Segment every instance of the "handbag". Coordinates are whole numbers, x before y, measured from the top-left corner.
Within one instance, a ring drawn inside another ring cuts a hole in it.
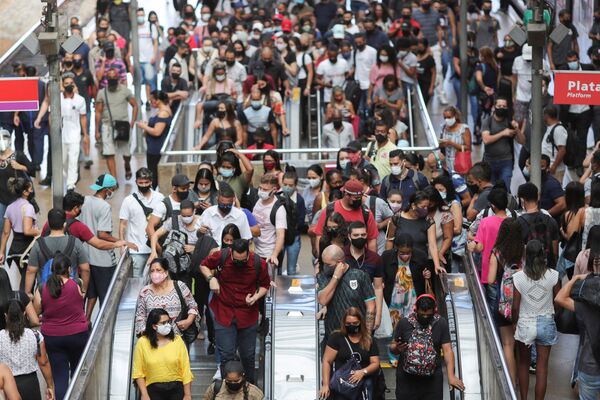
[[[331,391],[345,398],[353,400],[364,399],[364,387],[365,385],[364,378],[357,383],[351,383],[349,380],[352,371],[359,371],[362,369],[357,355],[353,350],[345,336],[344,339],[350,351],[351,356],[342,367],[335,370],[331,379],[329,386]]]
[[[112,114],[110,108],[109,101],[108,103],[107,89],[105,89],[104,94],[106,105],[108,111],[112,129],[113,131],[113,140],[118,141],[128,142],[130,138],[130,125],[128,121],[113,121]]]
[[[471,151],[465,151],[463,146],[461,146],[461,151],[456,152],[455,156],[454,165],[454,171],[462,175],[466,175],[471,168],[472,164]]]
[[[563,250],[562,254],[565,259],[575,264],[576,259],[578,255],[582,249],[582,236],[580,232],[574,232],[569,240],[564,243]]]
[[[181,311],[179,315],[176,320],[176,322],[186,320],[188,316],[189,309],[179,286],[178,281],[174,281],[174,286],[179,298],[181,305]],[[182,338],[187,345],[192,344],[196,340],[199,333],[199,329],[197,325],[195,320],[185,331],[182,331]]]
[[[379,328],[375,331],[374,336],[376,338],[388,338],[392,336],[393,330],[393,326],[388,306],[384,300],[382,304],[381,321]]]
[[[518,265],[512,265],[508,268],[505,268],[502,277],[500,287],[499,299],[498,306],[498,313],[508,321],[512,321],[512,309],[514,294],[514,283],[513,276],[518,270]]]

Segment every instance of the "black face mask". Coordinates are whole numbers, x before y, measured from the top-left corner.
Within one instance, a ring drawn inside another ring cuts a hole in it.
[[[263,61],[263,63],[265,67],[265,68],[269,68],[272,64],[272,61]]]
[[[334,238],[336,236],[337,232],[336,233],[337,228],[325,228],[325,232],[327,236],[330,240]]]
[[[244,384],[244,381],[238,382],[231,382],[225,381],[226,386],[229,392],[239,392],[242,388]]]
[[[422,6],[421,7],[425,10],[429,10],[431,7],[431,3],[424,3],[420,5]]]
[[[70,94],[74,92],[74,85],[68,85],[64,87],[65,92],[69,94]]]
[[[174,81],[175,80],[179,79],[180,75],[179,73],[171,73],[171,77]]]
[[[495,115],[501,118],[506,118],[508,115],[508,109],[504,108],[499,108],[495,109]]]
[[[75,59],[73,62],[73,66],[76,68],[78,68],[82,67],[83,63],[84,62],[80,59]]]
[[[404,14],[403,16],[402,14],[402,19],[406,21],[410,20],[411,19],[411,15],[409,14]]]
[[[151,186],[139,186],[138,184],[138,191],[143,194],[144,194],[148,193],[151,189]]]
[[[357,48],[359,51],[363,51],[366,47],[366,44],[361,44],[363,45],[357,46]]]
[[[246,54],[245,53],[242,49],[241,51],[237,51],[235,52],[237,57],[242,57]]]
[[[387,137],[387,135],[379,134],[375,134],[375,138],[378,143],[382,143],[386,141]]]
[[[248,261],[247,259],[243,260],[235,259],[233,259],[233,265],[237,267],[243,267],[247,265]]]
[[[187,199],[189,194],[189,192],[187,191],[184,192],[176,191],[175,194],[178,199],[180,202]]]
[[[234,66],[235,62],[235,60],[231,61],[226,61],[227,66],[231,67]]]
[[[73,62],[69,61],[65,61],[64,63],[63,61],[63,66],[66,68],[71,68],[73,66]]]
[[[594,58],[596,59],[592,59],[592,62],[595,67],[598,68],[600,67],[600,59]]]
[[[184,14],[185,18],[194,18],[194,12],[185,12]]]
[[[337,57],[333,58],[329,58],[330,63],[332,64],[336,64],[337,62]]]
[[[345,325],[346,330],[348,334],[356,334],[360,332],[361,325]]]
[[[119,81],[119,79],[117,78],[108,78],[107,80],[109,89],[114,90],[117,88]]]
[[[367,243],[367,238],[354,238],[350,240],[352,245],[353,246],[358,249],[364,249]]]
[[[340,120],[334,120],[333,123],[333,127],[336,129],[340,129],[342,126],[342,121]]]
[[[356,210],[360,208],[362,204],[362,199],[355,199],[350,201],[350,207],[354,210]]]
[[[472,194],[477,194],[479,191],[479,186],[476,184],[467,184],[467,186],[469,190]]]
[[[490,15],[491,11],[491,9],[483,9],[483,13],[487,16],[488,15]]]
[[[426,327],[430,325],[433,319],[433,315],[429,316],[423,316],[417,315],[416,319],[422,327]]]
[[[113,59],[115,55],[115,51],[113,50],[107,50],[105,53],[106,58],[109,59]]]
[[[322,271],[324,275],[328,277],[332,277],[334,274],[336,266],[334,265],[322,264]]]
[[[220,203],[219,202],[218,207],[219,210],[222,214],[226,215],[230,213],[232,208],[232,205],[227,205]]]
[[[225,118],[226,114],[226,112],[224,111],[217,111],[216,114],[217,118],[221,119]]]

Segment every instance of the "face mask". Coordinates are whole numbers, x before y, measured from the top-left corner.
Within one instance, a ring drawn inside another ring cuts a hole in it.
[[[322,267],[323,274],[328,277],[332,277],[334,274],[336,265],[331,265],[323,264]]]
[[[467,184],[467,186],[469,190],[472,194],[475,194],[479,192],[479,186],[476,184]]]
[[[234,170],[232,169],[219,168],[219,174],[225,178],[229,178],[233,176],[234,174]]]
[[[64,87],[66,93],[70,94],[74,92],[74,85],[67,85],[66,87],[65,85],[65,89]]]
[[[364,249],[367,243],[367,238],[355,238],[351,240],[352,247],[353,246],[358,249]]]
[[[417,315],[416,319],[422,327],[428,327],[431,323],[433,319],[433,315],[429,316],[421,316]]]
[[[208,22],[210,19],[210,14],[201,14],[201,20],[204,22]]]
[[[569,19],[564,19],[562,23],[563,25],[568,26],[571,24],[571,20]]]
[[[475,44],[473,41],[467,41],[467,45],[469,48],[473,48]]]
[[[216,76],[215,74],[215,79],[219,82],[221,82],[225,80],[226,79],[226,75],[222,74],[217,74]]]
[[[417,207],[415,210],[418,217],[418,218],[422,219],[426,217],[427,216],[429,212],[427,208],[423,208]]]
[[[380,62],[385,63],[387,63],[389,59],[390,58],[386,55],[380,55],[379,58]]]
[[[268,191],[258,190],[258,192],[257,194],[260,199],[264,201],[268,199],[270,197],[271,193],[271,192]]]
[[[237,267],[243,267],[247,265],[247,260],[243,260],[235,259],[234,257],[233,261],[233,265]]]
[[[115,52],[114,50],[107,50],[105,53],[106,58],[108,59],[112,59],[114,58]]]
[[[169,335],[171,333],[172,327],[170,323],[168,323],[164,325],[158,325],[156,330],[159,335],[165,336]]]
[[[264,161],[263,164],[264,169],[267,170],[271,170],[275,168],[275,162],[271,161]]]
[[[325,49],[323,48],[319,48],[317,49],[316,50],[317,54],[320,55],[324,54]]]
[[[194,16],[194,12],[192,11],[193,12],[187,11],[189,12],[184,12],[185,19],[186,18],[193,18]]]
[[[259,110],[262,106],[262,101],[260,100],[252,100],[251,103],[251,107],[256,110]]]
[[[231,382],[225,381],[226,386],[228,391],[233,392],[239,392],[242,387],[244,383],[243,381],[239,382]]]
[[[391,174],[395,176],[397,176],[401,175],[403,171],[403,167],[400,165],[394,165],[392,166],[391,167]]]
[[[355,199],[350,201],[350,207],[354,210],[356,210],[360,208],[362,204],[362,199]]]
[[[222,213],[226,215],[229,214],[232,209],[233,205],[232,204],[226,205],[227,204],[218,203],[218,208]]]
[[[351,56],[351,52],[343,52],[342,55],[344,59],[349,60]]]
[[[339,161],[340,167],[343,169],[347,169],[345,168],[349,165],[350,161],[349,159],[343,159],[345,160],[341,160]]]
[[[82,60],[78,59],[75,59],[73,62],[74,67],[76,68],[80,68],[83,64]]]
[[[337,57],[333,58],[329,58],[330,63],[332,64],[336,64],[337,62]]]
[[[363,51],[365,50],[366,46],[366,44],[362,44],[358,46],[357,44],[357,49],[362,52]]]
[[[512,40],[505,40],[505,47],[511,47],[515,44],[514,43]]]
[[[456,121],[456,119],[454,118],[445,118],[445,123],[447,127],[451,127],[455,125]]]
[[[333,122],[333,126],[336,130],[342,128],[342,124],[343,125],[341,120],[334,120]]]
[[[144,194],[148,193],[151,189],[151,186],[139,186],[138,184],[138,191],[143,194]]]
[[[287,186],[283,186],[281,190],[282,190],[283,193],[289,196],[290,196],[294,193],[295,189],[294,187]]]
[[[488,15],[490,15],[491,11],[491,9],[483,9],[483,13],[487,16]]]
[[[229,67],[231,67],[235,65],[235,60],[231,60],[233,61],[226,61],[226,65]]]
[[[226,112],[224,111],[220,111],[220,110],[216,112],[216,114],[217,118],[222,119],[224,119],[226,115]]]
[[[111,78],[107,79],[109,89],[111,90],[115,90],[117,87],[119,82],[118,78]]]
[[[9,148],[10,146],[10,140],[4,139],[4,138],[0,140],[0,151],[3,152]]]
[[[568,66],[570,70],[578,70],[579,68],[579,62],[577,61],[571,61],[573,62],[568,62]]]
[[[145,21],[145,17],[143,16],[137,16],[137,21],[139,25],[140,23],[140,25],[144,23]]]
[[[295,0],[293,1],[297,4],[304,4],[304,0]]]
[[[158,271],[150,273],[151,282],[157,285],[161,283],[167,278],[167,273],[165,272],[161,272]]]
[[[504,108],[498,108],[494,110],[497,117],[503,118],[507,117],[508,113],[508,109]]]
[[[421,6],[424,10],[429,10],[431,6],[431,3],[422,3]]]
[[[356,334],[360,332],[360,325],[345,325],[346,330],[348,334]]]
[[[387,139],[387,135],[379,134],[375,134],[375,138],[378,143],[382,143],[386,141]]]
[[[276,47],[280,52],[284,50],[287,46],[285,43],[278,43],[277,42]]]
[[[309,178],[308,181],[310,187],[312,188],[316,188],[320,185],[321,181],[319,178]]]
[[[400,203],[388,203],[391,209],[394,213],[396,213],[402,209],[402,204]]]
[[[187,199],[189,194],[189,192],[187,191],[184,192],[176,191],[175,194],[178,199],[180,202]]]
[[[199,185],[197,188],[198,192],[202,193],[206,193],[210,192],[211,186],[209,185]]]
[[[398,55],[398,58],[404,58],[408,52],[406,51],[399,51],[397,55]]]
[[[66,68],[71,68],[73,65],[74,64],[70,61],[65,61],[64,63],[63,61],[63,66]]]
[[[109,192],[108,192],[106,197],[105,200],[109,200],[112,199],[112,198],[114,194],[115,193],[111,191]]]
[[[175,80],[179,79],[180,75],[179,73],[171,73],[171,77],[174,81]]]
[[[187,225],[191,224],[194,218],[194,216],[182,216],[181,218],[183,223]]]

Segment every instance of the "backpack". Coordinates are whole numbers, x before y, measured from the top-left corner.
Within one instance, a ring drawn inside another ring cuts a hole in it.
[[[526,239],[525,244],[534,239],[541,242],[546,256],[549,268],[554,268],[556,265],[553,252],[552,241],[545,217],[542,212],[538,212],[531,222],[526,216],[527,214],[521,215],[519,218],[523,220],[526,224],[525,235]]]
[[[411,313],[407,319],[414,329],[413,329],[407,342],[407,347],[404,354],[402,367],[404,371],[409,374],[423,377],[432,376],[435,372],[438,361],[438,353],[434,345],[432,337],[432,328],[441,317],[436,314],[430,325],[424,329],[416,319],[415,313]]]
[[[389,191],[393,188],[391,187],[390,178],[391,174],[384,177],[381,183],[381,187],[380,192],[383,193],[389,194]],[[419,180],[419,173],[415,171],[413,171],[413,173],[412,180],[415,187],[416,191],[419,191],[423,189],[421,184]],[[400,183],[397,188],[399,191],[401,187],[401,180]],[[385,190],[382,189],[385,188]]]
[[[213,390],[212,400],[215,400],[222,387],[223,380],[219,379],[217,379],[212,382],[214,383]],[[249,398],[248,384],[246,383],[245,383],[242,389],[243,389],[243,398],[244,400],[248,400]]]
[[[242,208],[246,208],[248,210],[253,210],[255,206],[259,199],[258,196],[258,192],[257,188],[252,187],[250,188],[249,188],[247,192],[243,193],[240,202],[240,204]]]
[[[163,203],[165,206],[166,210],[164,218],[155,226],[155,231],[159,229],[163,224],[169,216],[171,216],[172,222],[172,230],[179,230],[178,224],[178,220],[177,218],[180,214],[180,210],[173,210],[172,204],[169,196],[167,196],[163,199]],[[166,241],[165,237],[160,238],[158,243],[163,247]],[[149,247],[151,247],[151,242],[149,236],[145,244]],[[140,201],[140,205],[144,206],[143,205]],[[143,212],[146,212],[145,208]]]
[[[298,221],[298,217],[295,203],[291,199],[288,195],[276,195],[276,201],[272,208],[270,215],[270,221],[275,227],[276,218],[276,214],[280,207],[283,206],[286,212],[287,228],[285,231],[285,235],[284,244],[287,246],[292,245],[296,239],[298,235],[298,231],[297,227]]]
[[[563,159],[563,163],[567,166],[572,168],[580,166],[583,161],[579,156],[577,151],[581,146],[581,141],[578,136],[576,130],[568,129],[560,123],[556,123],[551,129],[546,140],[546,141],[552,145],[552,157],[555,157],[555,151],[559,150],[555,142],[554,135],[556,127],[560,126],[564,127],[567,131],[567,141],[565,146],[567,150]]]
[[[65,233],[66,235],[70,235],[70,228],[73,223],[77,221],[75,218],[67,218],[66,221]],[[50,232],[50,230],[49,225],[46,225],[43,230],[41,234],[41,237],[45,237],[49,236]]]
[[[333,203],[329,203],[326,208],[326,217],[324,223],[324,227],[326,226],[327,222],[334,211],[334,206],[335,202]],[[362,203],[361,208],[361,209],[365,225],[368,230],[368,219],[370,210],[363,204]],[[373,214],[374,216],[374,212],[373,210]]]
[[[258,255],[254,253],[254,267],[256,275],[256,292],[258,292],[260,285],[261,260],[261,259]],[[223,268],[225,261],[229,256],[231,251],[230,248],[224,248],[221,252],[221,257],[219,266],[217,268],[215,277],[219,276]]]
[[[189,270],[191,266],[191,259],[185,250],[185,246],[187,243],[187,234],[178,230],[178,224],[174,223],[171,232],[170,230],[164,243],[162,256],[167,260],[170,272],[176,276],[181,273]]]
[[[67,235],[68,239],[66,247],[63,251],[56,251],[53,255],[47,245],[44,236],[39,237],[37,240],[42,255],[46,261],[41,266],[39,282],[40,286],[45,284],[52,273],[52,265],[55,256],[60,253],[67,255],[71,261],[71,278],[76,279],[77,277],[77,270],[76,265],[73,265],[71,257],[75,247],[76,240],[75,236]]]
[[[502,276],[500,286],[499,300],[498,309],[498,313],[508,321],[512,321],[512,310],[514,294],[514,284],[513,277],[519,268],[517,264],[513,264],[504,268]]]

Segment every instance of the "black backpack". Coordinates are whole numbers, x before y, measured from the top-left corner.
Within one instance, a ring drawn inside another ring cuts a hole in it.
[[[577,131],[573,129],[569,129],[560,123],[556,123],[551,129],[546,141],[552,145],[552,155],[554,158],[555,152],[559,149],[555,143],[554,135],[556,127],[560,126],[564,127],[567,131],[567,141],[565,146],[567,150],[563,159],[563,162],[566,166],[574,168],[580,166],[583,160],[579,154],[578,149],[585,145],[580,139],[577,134]]]
[[[275,227],[276,219],[276,213],[282,205],[286,211],[287,228],[285,232],[285,237],[284,244],[287,246],[292,245],[296,239],[298,232],[297,226],[298,224],[298,216],[295,204],[288,195],[276,195],[276,201],[272,208],[270,215],[270,221]]]
[[[178,218],[177,218],[180,214],[180,210],[173,210],[172,204],[169,196],[166,196],[163,200],[163,204],[165,205],[166,209],[165,215],[163,219],[155,226],[155,231],[162,227],[163,224],[170,215],[172,222],[172,230],[179,230]],[[162,236],[158,242],[161,247],[165,244],[166,236]],[[149,236],[145,244],[149,247],[151,247],[151,241]],[[144,213],[146,213],[148,207],[144,207]],[[143,205],[140,201],[140,205],[144,206]]]
[[[384,177],[381,183],[381,186],[380,193],[384,191],[382,189],[385,187],[388,194],[390,190],[395,189],[396,189],[400,190],[401,184],[401,180],[397,187],[392,187],[390,182],[390,178],[391,174]],[[419,180],[419,173],[415,171],[413,171],[413,173],[412,180],[417,192],[418,191],[419,191],[423,189],[423,188]]]
[[[365,226],[368,228],[369,213],[370,211],[363,203],[361,206],[361,210],[363,217]],[[336,203],[329,203],[326,208],[326,218],[323,226],[326,227],[327,222],[333,213],[334,211],[334,204]],[[372,211],[374,217],[376,211]]]
[[[258,292],[260,285],[261,260],[261,259],[258,255],[254,253],[254,267],[256,275],[256,292]],[[229,256],[231,251],[230,248],[225,248],[221,250],[221,257],[219,266],[217,267],[215,277],[219,276],[223,268],[225,261]]]

